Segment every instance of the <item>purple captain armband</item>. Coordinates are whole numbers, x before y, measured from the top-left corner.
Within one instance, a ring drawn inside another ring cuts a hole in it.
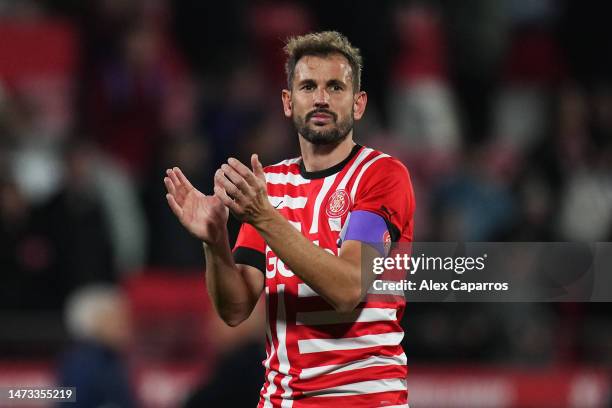
[[[381,255],[385,255],[385,235],[389,235],[387,225],[383,217],[373,212],[361,210],[357,210],[350,213],[340,234],[339,243],[339,247],[345,240],[354,240],[366,243],[374,247]]]

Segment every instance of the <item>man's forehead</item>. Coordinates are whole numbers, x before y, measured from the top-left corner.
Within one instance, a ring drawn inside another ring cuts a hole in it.
[[[308,79],[336,79],[349,83],[352,79],[352,68],[345,56],[338,54],[331,54],[325,56],[311,55],[307,55],[301,58],[297,63],[295,69],[295,79],[298,81]]]

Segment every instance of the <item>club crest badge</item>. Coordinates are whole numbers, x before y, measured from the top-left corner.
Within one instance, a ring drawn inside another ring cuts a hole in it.
[[[341,217],[347,213],[349,209],[351,200],[349,194],[345,190],[341,189],[342,190],[336,190],[329,198],[326,208],[326,213],[328,217],[335,218]]]
[[[385,231],[382,238],[383,242],[383,246],[385,251],[385,254],[388,254],[392,244],[391,236],[388,230],[385,230]]]

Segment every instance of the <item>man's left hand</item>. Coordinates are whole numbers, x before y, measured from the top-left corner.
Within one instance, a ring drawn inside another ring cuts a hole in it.
[[[229,158],[227,164],[223,164],[216,172],[214,178],[214,190],[215,194],[230,210],[239,220],[249,223],[253,225],[265,218],[269,212],[274,210],[268,199],[265,176],[262,166],[258,159],[257,155],[253,154],[251,158],[252,170],[235,158]]]

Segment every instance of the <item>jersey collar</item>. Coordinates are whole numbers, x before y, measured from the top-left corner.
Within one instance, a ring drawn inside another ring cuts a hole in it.
[[[303,161],[304,160],[300,160],[299,166],[300,170],[300,174],[303,178],[308,179],[313,179],[324,178],[334,174],[342,170],[347,163],[354,157],[363,146],[357,143],[352,149],[348,156],[344,160],[337,164],[333,166],[326,169],[315,171],[306,171]]]

